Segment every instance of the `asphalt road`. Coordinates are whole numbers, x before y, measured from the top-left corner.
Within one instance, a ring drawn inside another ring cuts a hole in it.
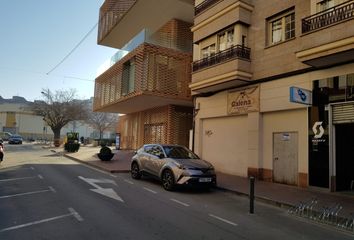
[[[259,203],[255,204],[255,214],[248,214],[249,199],[219,190],[199,191],[191,189],[181,189],[175,192],[166,192],[158,182],[149,179],[137,180],[132,180],[129,174],[109,174],[93,169],[41,148],[30,144],[12,146],[5,146],[6,152],[5,160],[0,168],[0,240],[15,239],[106,239],[179,239],[289,239],[353,239],[353,236],[299,219],[287,214],[286,210]]]

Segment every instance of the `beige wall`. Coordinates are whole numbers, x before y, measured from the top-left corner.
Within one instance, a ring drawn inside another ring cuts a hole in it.
[[[195,141],[195,152],[207,160],[210,161],[215,165],[217,171],[243,176],[247,176],[247,168],[264,169],[273,170],[273,133],[286,132],[298,132],[298,168],[299,174],[308,174],[308,110],[306,105],[299,104],[290,102],[290,87],[294,86],[312,90],[312,82],[316,80],[341,75],[349,74],[354,72],[354,63],[345,65],[307,73],[268,82],[260,84],[260,111],[238,116],[227,116],[227,101],[228,91],[223,91],[209,97],[204,98],[200,97],[196,99],[196,107],[200,109],[197,114],[196,118]]]
[[[19,132],[22,133],[28,133],[39,134],[43,134],[43,130],[44,124],[43,117],[30,114],[17,113],[16,118],[18,124],[17,125],[19,128]],[[50,128],[49,130],[48,128],[48,133],[51,132]]]
[[[308,121],[307,108],[302,109],[292,110],[272,112],[263,114],[263,135],[262,139],[263,151],[262,149],[263,162],[261,168],[268,169],[273,169],[273,133],[290,132],[298,132],[298,171],[302,173],[308,173]]]
[[[320,31],[316,31],[306,34],[302,34],[301,21],[302,19],[311,15],[311,4],[315,1],[297,1],[293,0],[289,1],[272,1],[254,0],[253,3],[255,7],[252,13],[252,21],[249,33],[248,43],[251,50],[251,56],[253,79],[260,79],[302,69],[309,68],[309,66],[302,63],[295,53],[321,46],[330,43],[342,40],[353,36],[354,26],[353,21],[348,21],[325,28]],[[278,13],[295,6],[295,38],[270,46],[267,42],[268,31],[267,26],[267,19]],[[331,54],[329,50],[327,54]]]
[[[205,160],[209,161],[213,164],[217,171],[247,177],[248,157],[247,145],[248,133],[247,128],[243,127],[247,124],[247,115],[243,115],[241,116],[233,116],[221,118],[211,118],[203,119],[201,123],[201,134],[200,138],[202,143],[201,156]]]
[[[6,127],[6,113],[4,112],[0,112],[0,133],[5,125]]]
[[[6,112],[10,112],[14,113],[14,119],[16,123],[16,129],[17,133],[21,135],[26,139],[31,137],[32,138],[45,137],[50,138],[53,134],[50,128],[47,129],[46,136],[43,135],[43,131],[44,123],[42,119],[44,117],[34,115],[31,111],[28,110],[28,106],[25,104],[4,103],[6,104],[0,104],[0,131],[2,131],[3,127],[6,127],[6,120],[8,113]]]
[[[283,88],[287,88],[287,93],[284,92],[284,96],[271,95],[270,91],[278,92],[275,86],[282,81],[274,81],[273,90],[270,86],[264,87],[261,84],[260,93],[263,97],[263,101],[269,101],[265,105],[271,102],[274,104],[274,108],[267,107],[267,112],[254,112],[238,116],[227,116],[227,91],[222,92],[208,98],[197,98],[197,105],[200,109],[197,115],[196,121],[195,142],[195,150],[202,158],[213,163],[217,171],[240,176],[246,177],[248,168],[273,170],[273,133],[280,132],[298,132],[299,140],[298,159],[299,157],[299,172],[304,173],[308,172],[307,164],[308,158],[307,121],[307,107],[303,105],[297,104],[288,110],[280,111],[281,107],[285,109],[289,108],[289,88],[284,86]],[[270,92],[267,96],[264,92]]]

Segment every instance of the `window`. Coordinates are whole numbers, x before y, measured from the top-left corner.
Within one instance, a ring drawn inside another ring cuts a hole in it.
[[[295,15],[294,11],[292,11],[285,14],[284,14],[279,17],[273,18],[269,20],[270,35],[269,42],[271,45],[274,44],[284,41],[288,40],[295,37]]]
[[[122,82],[121,90],[122,96],[126,95],[134,91],[135,73],[135,63],[133,59],[129,61],[125,63],[124,63],[123,67]]]
[[[164,154],[162,150],[162,149],[158,146],[151,145],[153,146],[149,146],[145,147],[145,152],[152,155],[159,157],[162,154]]]
[[[232,29],[230,30],[228,30],[218,35],[219,47],[219,51],[222,51],[227,49],[233,46],[234,44],[234,30]]]
[[[326,10],[330,8],[334,7],[334,0],[325,0],[318,2],[316,5],[316,11],[319,12]]]
[[[215,49],[215,44],[211,44],[213,45],[210,45],[206,47],[201,50],[201,58],[205,58],[215,55],[216,50]]]

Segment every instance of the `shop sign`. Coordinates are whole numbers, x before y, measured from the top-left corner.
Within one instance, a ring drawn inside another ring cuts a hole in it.
[[[245,114],[251,112],[255,112],[259,111],[259,86],[245,89],[238,91],[233,91],[228,93],[228,114],[235,114],[233,115]]]
[[[298,103],[308,105],[312,105],[312,92],[309,90],[296,87],[290,87],[290,102]]]
[[[116,144],[116,149],[119,150],[120,148],[120,135],[121,137],[120,133],[116,133],[116,142],[115,140]]]
[[[313,143],[318,142],[324,142],[326,141],[325,138],[322,138],[324,134],[324,130],[323,125],[322,127],[323,122],[315,122],[312,128],[313,133],[314,135],[314,139],[312,139],[312,141]]]

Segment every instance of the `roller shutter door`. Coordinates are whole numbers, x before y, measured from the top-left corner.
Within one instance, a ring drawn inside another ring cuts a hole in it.
[[[354,102],[350,102],[352,103],[339,104],[333,105],[332,110],[333,119],[332,117],[333,124],[350,123],[354,123]]]

